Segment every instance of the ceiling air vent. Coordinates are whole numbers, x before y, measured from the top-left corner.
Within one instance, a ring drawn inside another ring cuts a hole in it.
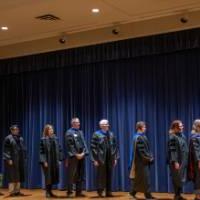
[[[35,17],[37,19],[42,20],[53,21],[60,20],[60,18],[52,14],[46,14],[44,15],[43,15]]]

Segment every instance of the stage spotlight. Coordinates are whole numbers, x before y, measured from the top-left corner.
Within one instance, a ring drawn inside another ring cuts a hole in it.
[[[112,34],[114,35],[118,35],[120,32],[120,28],[118,27],[116,27],[112,29]]]
[[[180,22],[184,24],[188,22],[189,19],[185,16],[180,18]]]
[[[67,36],[63,34],[63,36],[62,34],[60,38],[59,39],[59,43],[61,44],[65,44],[67,40]]]

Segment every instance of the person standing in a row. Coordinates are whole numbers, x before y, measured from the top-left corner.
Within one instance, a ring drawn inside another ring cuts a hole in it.
[[[106,197],[111,197],[113,196],[111,192],[112,180],[112,175],[113,167],[116,166],[118,158],[119,158],[118,146],[114,134],[109,129],[109,123],[107,119],[104,119],[99,122],[100,130],[94,132],[91,143],[91,154],[92,160],[97,171],[97,192],[100,198],[101,196],[102,198],[104,189],[106,189]]]
[[[52,193],[52,185],[54,184],[58,184],[59,182],[59,162],[63,160],[63,156],[62,151],[57,138],[54,132],[53,126],[49,124],[46,124],[43,131],[43,136],[40,141],[40,163],[42,167],[45,178],[46,196],[48,198],[57,196]]]
[[[131,180],[131,185],[130,194],[135,200],[136,198],[136,192],[140,192],[144,193],[146,199],[153,199],[155,198],[151,195],[150,184],[150,165],[153,163],[154,159],[152,154],[150,150],[150,147],[149,142],[145,134],[146,130],[146,126],[145,122],[141,121],[136,123],[136,132],[133,136],[132,144],[130,154],[130,161],[129,166],[130,170],[130,174],[129,176]]]
[[[184,127],[182,122],[180,120],[176,120],[172,122],[169,133],[168,150],[168,161],[171,174],[175,194],[174,199],[175,200],[184,200],[184,197],[181,196],[181,194],[184,182],[186,182],[187,177],[188,157],[188,153],[189,151],[186,138],[183,132]]]
[[[0,188],[2,188],[3,184],[3,174],[0,174]],[[3,196],[4,194],[0,192],[0,196]]]
[[[11,133],[4,139],[3,148],[3,158],[5,165],[5,173],[8,180],[9,186],[9,190],[10,196],[24,196],[24,194],[20,192],[21,184],[25,179],[25,170],[26,154],[26,150],[22,136],[20,135],[20,131],[18,125],[13,125],[9,128]]]
[[[200,200],[200,119],[198,119],[194,121],[190,138],[189,147],[189,159],[188,176],[189,180],[193,181],[194,186],[194,190],[195,194],[196,195],[195,200]]]
[[[84,180],[85,162],[85,157],[89,154],[87,146],[84,137],[83,133],[80,129],[80,120],[77,118],[73,118],[71,121],[71,128],[66,132],[65,137],[66,150],[67,154],[66,165],[68,169],[68,181],[67,196],[69,197],[73,195],[73,184],[75,184],[76,190],[76,197],[82,197],[86,196],[82,193],[82,185]]]

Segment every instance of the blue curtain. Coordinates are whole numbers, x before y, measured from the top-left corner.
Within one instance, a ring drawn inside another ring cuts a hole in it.
[[[9,124],[16,123],[21,126],[21,133],[24,137],[28,152],[27,180],[25,184],[26,188],[37,188],[42,186],[42,177],[40,167],[38,163],[39,155],[39,142],[43,127],[47,123],[52,123],[64,149],[64,133],[70,126],[70,119],[75,116],[80,118],[88,147],[94,130],[98,129],[98,121],[102,118],[109,118],[111,128],[117,137],[120,151],[120,159],[113,176],[113,189],[126,191],[129,187],[128,170],[128,159],[131,142],[130,138],[134,130],[135,123],[140,120],[146,121],[148,125],[147,135],[150,141],[152,150],[155,157],[155,163],[151,169],[152,191],[166,192],[172,190],[170,177],[166,161],[166,146],[169,126],[172,120],[181,119],[185,125],[185,135],[189,136],[193,119],[200,118],[200,50],[197,40],[189,37],[185,37],[186,33],[182,32],[183,37],[178,37],[177,44],[187,44],[184,48],[180,48],[175,51],[173,48],[158,53],[159,45],[161,50],[164,39],[176,36],[176,32],[167,36],[154,36],[154,42],[149,43],[152,47],[147,49],[157,49],[155,53],[137,54],[130,56],[130,47],[127,51],[126,45],[116,48],[117,43],[109,43],[114,46],[105,55],[119,55],[110,60],[101,55],[101,46],[93,47],[101,60],[91,60],[87,62],[71,64],[65,64],[69,59],[67,51],[55,52],[55,56],[48,60],[47,54],[0,61],[0,74],[0,89],[1,93],[0,100],[0,141],[1,147],[3,138],[9,133]],[[86,168],[86,190],[95,190],[95,169],[87,157]],[[66,170],[63,163],[60,168],[60,183],[57,188],[64,188],[66,180]],[[84,47],[75,53],[77,58],[83,58]],[[141,39],[137,43],[145,44],[148,38]],[[54,67],[47,69],[51,64],[54,60]],[[191,187],[187,187],[185,191],[191,191]],[[171,43],[167,42],[166,47],[170,47]],[[88,53],[87,57],[95,58]],[[117,54],[117,50],[124,54]],[[57,54],[62,55],[59,60]],[[18,71],[14,69],[18,65]],[[7,65],[9,70],[5,71]]]

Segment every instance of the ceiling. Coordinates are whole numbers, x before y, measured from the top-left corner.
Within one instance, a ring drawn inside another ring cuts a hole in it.
[[[124,24],[156,18],[178,14],[187,14],[187,12],[196,11],[200,10],[200,0],[72,0],[7,0],[2,0],[0,3],[0,26],[8,26],[8,31],[0,31],[0,46],[9,45],[29,41],[43,39],[60,35],[63,33],[70,34],[106,27],[112,26],[116,24]],[[43,21],[34,18],[45,14],[52,14],[60,18],[62,20],[52,21]],[[100,13],[96,14],[91,12],[92,8],[100,8]]]

